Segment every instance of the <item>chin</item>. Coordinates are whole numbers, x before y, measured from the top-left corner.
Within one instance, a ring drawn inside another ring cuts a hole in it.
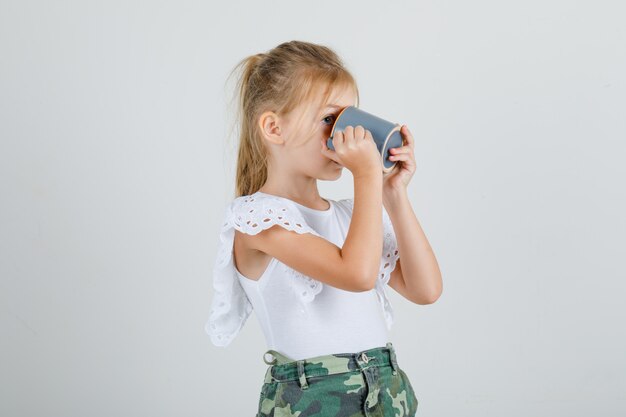
[[[341,169],[337,168],[331,171],[332,172],[325,171],[327,172],[320,172],[319,177],[318,175],[317,179],[322,180],[328,180],[326,181],[332,180],[336,180],[342,176],[343,168],[343,166]]]
[[[331,175],[331,179],[337,179],[341,177],[343,172],[343,167],[339,168],[341,169],[336,169],[336,171]]]

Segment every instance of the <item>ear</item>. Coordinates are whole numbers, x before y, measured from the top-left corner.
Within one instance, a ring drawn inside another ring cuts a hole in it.
[[[264,139],[274,144],[283,144],[285,140],[281,133],[281,128],[280,124],[281,120],[275,112],[271,111],[266,111],[260,116],[258,121],[260,130],[262,135]]]

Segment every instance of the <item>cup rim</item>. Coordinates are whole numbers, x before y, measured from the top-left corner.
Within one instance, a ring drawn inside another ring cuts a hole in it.
[[[351,107],[356,107],[351,105],[342,109],[340,113],[338,114],[336,119],[331,130],[329,138],[333,138],[334,136],[335,129],[337,124],[337,122],[340,118],[344,111]]]

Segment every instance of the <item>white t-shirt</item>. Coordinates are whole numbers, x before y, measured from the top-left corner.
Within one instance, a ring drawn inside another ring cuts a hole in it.
[[[267,348],[276,350],[294,359],[300,359],[327,354],[354,352],[385,345],[388,340],[388,332],[393,321],[393,311],[384,291],[399,256],[395,235],[388,215],[383,206],[383,250],[378,280],[374,289],[362,292],[355,292],[339,289],[309,277],[273,258],[260,278],[256,281],[245,277],[236,269],[232,255],[235,229],[247,234],[255,234],[276,224],[299,233],[312,233],[342,247],[348,231],[354,199],[328,200],[332,206],[327,210],[315,210],[285,198],[258,191],[250,195],[238,197],[227,207],[220,235],[219,251],[214,270],[213,281],[214,292],[211,313],[205,328],[215,346],[227,346],[238,333],[253,309],[265,336]]]

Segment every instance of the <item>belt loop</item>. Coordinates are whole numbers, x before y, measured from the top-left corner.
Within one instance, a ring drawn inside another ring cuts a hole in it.
[[[297,360],[297,364],[299,379],[301,389],[306,389],[308,388],[308,384],[304,370],[304,365],[305,361],[303,360]]]
[[[295,360],[273,349],[269,349],[264,353],[263,358],[264,362],[269,365],[280,364],[278,365],[294,361]],[[267,360],[266,357],[267,354],[270,354],[275,357],[270,361]]]
[[[397,372],[398,367],[395,349],[392,343],[387,341],[386,346],[389,350],[390,360],[392,368],[392,374],[396,376]]]
[[[271,383],[273,379],[272,371],[273,365],[271,365],[267,368],[264,380],[264,383]]]

